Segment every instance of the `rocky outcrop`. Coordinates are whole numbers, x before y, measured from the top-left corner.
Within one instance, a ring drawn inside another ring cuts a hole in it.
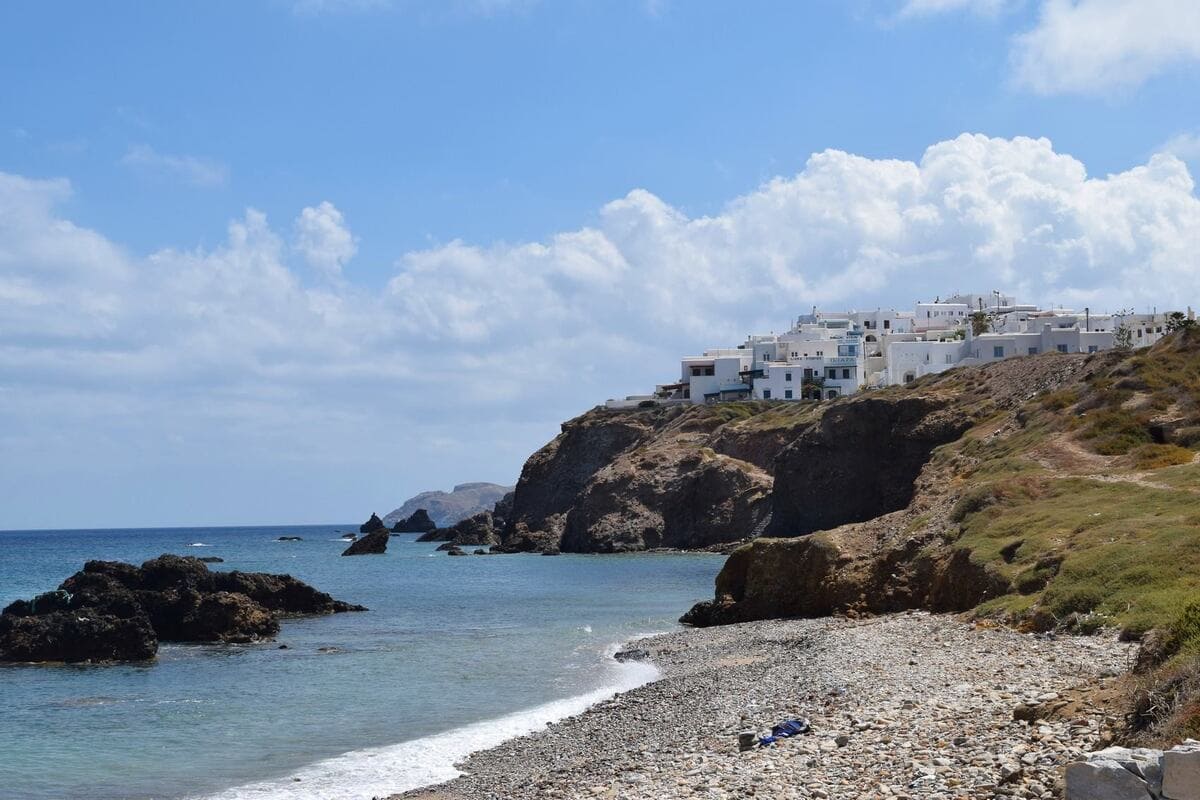
[[[437,524],[433,521],[425,509],[419,508],[408,517],[397,521],[392,528],[392,532],[415,532],[428,533],[434,531],[438,528]]]
[[[564,424],[561,434],[527,460],[511,500],[496,508],[493,516],[503,519],[498,550],[506,552],[623,552],[659,548],[702,548],[726,545],[755,536],[768,515],[771,474],[758,463],[723,452],[723,448],[763,461],[778,448],[779,426],[790,425],[804,408],[782,409],[776,403],[746,403],[720,407],[673,407],[615,411],[598,408]],[[768,421],[761,416],[769,412],[782,412]]]
[[[204,562],[192,557],[164,555],[138,566],[119,562],[89,561],[81,571],[62,582],[58,590],[9,605],[0,616],[0,661],[136,661],[154,658],[159,641],[244,643],[270,638],[277,634],[282,616],[326,614],[365,609],[336,600],[289,575],[236,572],[210,572]]]
[[[913,497],[915,482],[935,447],[956,440],[973,424],[969,417],[952,408],[950,399],[926,396],[876,397],[864,396],[853,401],[832,405],[819,421],[806,427],[782,450],[776,460],[771,525],[766,534],[773,536],[792,536],[830,529],[846,523],[865,521],[906,507]]]
[[[485,511],[461,521],[448,529],[440,529],[447,537],[444,544],[440,546],[437,550],[449,550],[455,547],[478,546],[490,546],[498,543],[497,535],[492,512]]]
[[[439,490],[423,492],[411,498],[398,508],[383,517],[384,522],[390,526],[410,517],[419,509],[425,509],[434,523],[426,531],[435,527],[449,527],[466,518],[485,510],[493,510],[494,505],[514,487],[482,482],[458,484],[449,492]],[[413,528],[404,528],[401,532],[418,530]]]
[[[375,530],[355,540],[342,552],[341,556],[352,556],[368,554],[382,554],[386,552],[390,535],[386,528]]]
[[[386,531],[387,527],[377,514],[372,513],[368,521],[364,523],[360,526],[359,533],[364,534],[370,533],[381,530]]]

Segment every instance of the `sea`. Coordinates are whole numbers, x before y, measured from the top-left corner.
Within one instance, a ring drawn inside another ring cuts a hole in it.
[[[137,665],[0,667],[0,797],[26,800],[73,798],[268,800],[291,798],[364,800],[447,780],[458,774],[453,765],[467,755],[584,710],[588,705],[656,678],[652,664],[614,660],[616,649],[639,636],[667,631],[693,602],[709,597],[723,557],[707,554],[446,556],[411,533],[393,536],[385,555],[342,558],[342,534],[356,526],[306,526],[34,531],[0,531],[0,606],[53,588],[92,558],[140,563],[163,553],[221,557],[212,569],[290,573],[339,599],[366,605],[370,611],[285,621],[277,641],[250,645],[160,645],[157,661]],[[279,536],[301,536],[303,541],[279,542]]]

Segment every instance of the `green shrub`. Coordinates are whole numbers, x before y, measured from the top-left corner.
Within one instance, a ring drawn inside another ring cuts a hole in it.
[[[1172,444],[1147,444],[1136,448],[1132,453],[1135,465],[1138,469],[1151,470],[1191,463],[1195,455],[1191,450]]]

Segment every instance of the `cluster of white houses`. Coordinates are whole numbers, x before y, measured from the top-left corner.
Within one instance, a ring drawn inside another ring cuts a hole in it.
[[[654,394],[607,401],[610,408],[628,407],[649,401],[707,403],[744,399],[791,400],[831,399],[867,388],[908,383],[922,376],[962,366],[1048,352],[1087,353],[1109,349],[1123,343],[1135,348],[1152,344],[1166,334],[1166,314],[1158,313],[1095,314],[1021,304],[1001,292],[986,295],[957,295],[944,300],[917,303],[914,311],[887,310],[812,313],[800,316],[787,333],[750,336],[737,347],[709,349],[701,355],[682,358],[679,381],[658,386]]]

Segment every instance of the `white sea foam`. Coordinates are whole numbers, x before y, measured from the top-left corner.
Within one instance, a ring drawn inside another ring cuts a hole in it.
[[[655,680],[660,673],[653,664],[642,662],[627,662],[616,667],[617,678],[613,684],[589,693],[548,703],[531,709],[476,723],[424,738],[392,745],[355,751],[314,763],[280,779],[244,785],[208,796],[208,800],[354,800],[406,791],[450,780],[461,774],[453,765],[472,753],[496,746],[507,740],[539,730],[548,724],[582,712],[592,705]],[[609,657],[621,647],[614,645],[608,649]]]
[[[213,545],[201,542],[194,542],[187,545],[189,547],[209,547]]]

